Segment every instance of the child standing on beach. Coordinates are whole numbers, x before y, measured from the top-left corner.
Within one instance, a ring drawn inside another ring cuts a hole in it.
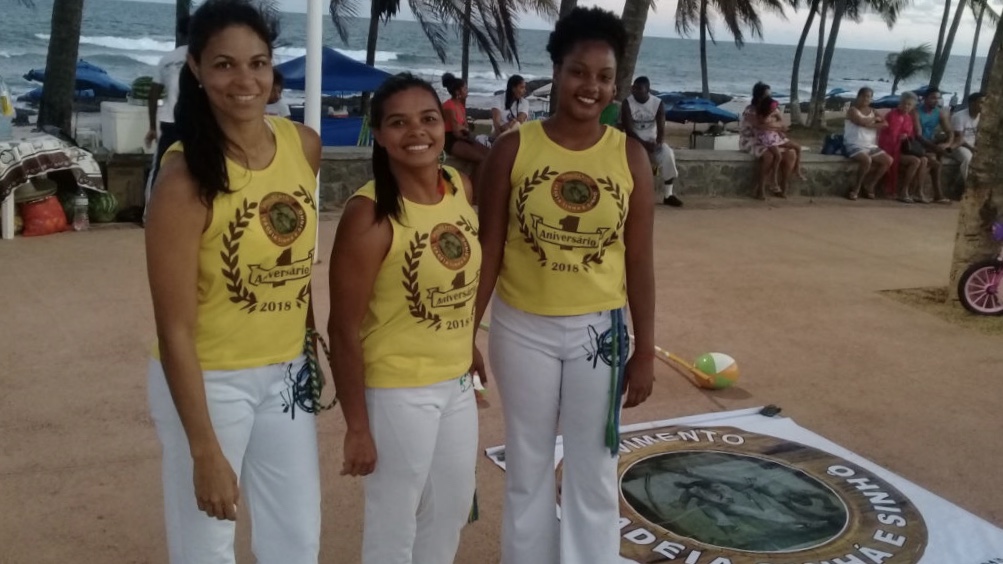
[[[779,160],[783,149],[793,150],[796,154],[795,168],[801,181],[807,178],[802,166],[802,146],[790,140],[784,132],[783,116],[780,111],[778,102],[771,97],[765,97],[758,102],[757,113],[764,127],[757,131],[759,144],[771,152],[775,160]],[[787,195],[778,186],[774,193],[783,198]]]

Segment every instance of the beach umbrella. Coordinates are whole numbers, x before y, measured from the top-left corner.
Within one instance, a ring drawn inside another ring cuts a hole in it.
[[[663,101],[666,106],[671,106],[675,104],[680,101],[685,100],[690,98],[686,94],[679,92],[667,92],[665,93],[661,93],[656,95],[656,97]]]
[[[77,64],[75,90],[80,91],[91,90],[95,96],[105,98],[125,98],[131,91],[130,87],[114,79],[103,69],[81,59]],[[25,80],[45,83],[45,68],[29,70],[24,76]]]
[[[698,99],[691,99],[675,103],[665,114],[666,120],[678,123],[691,123],[696,124],[701,123],[726,123],[739,121],[739,115],[718,107],[708,100]]]
[[[532,96],[543,97],[549,97],[551,94],[553,83],[549,83],[535,90],[531,94]]]
[[[900,102],[900,95],[888,95],[873,101],[870,106],[875,109],[892,109],[897,107]]]
[[[835,88],[826,93],[826,98],[844,98],[843,94],[847,94],[847,93],[851,94],[850,98],[856,95],[845,88]]]

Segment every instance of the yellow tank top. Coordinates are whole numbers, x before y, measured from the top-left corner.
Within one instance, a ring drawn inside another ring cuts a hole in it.
[[[276,139],[276,152],[272,162],[264,170],[250,171],[227,159],[230,193],[218,195],[213,201],[211,224],[202,235],[199,253],[196,346],[199,360],[203,370],[237,370],[289,361],[302,354],[307,313],[311,305],[308,292],[314,258],[317,212],[314,198],[315,176],[303,152],[299,134],[294,123],[286,119],[269,117],[268,121]],[[167,152],[181,152],[184,148],[177,142]]]
[[[530,121],[519,128],[520,144],[511,174],[510,218],[503,261],[497,285],[498,295],[509,305],[533,314],[549,316],[577,315],[623,307],[626,302],[624,228],[633,182],[626,156],[626,135],[608,126],[599,142],[586,150],[572,151],[559,146],[547,136],[540,121]]]
[[[393,232],[391,246],[379,270],[360,333],[363,347],[366,386],[373,388],[394,388],[426,386],[460,376],[468,370],[472,361],[472,346],[475,329],[473,320],[481,261],[477,216],[467,200],[459,174],[451,167],[442,167],[452,181],[446,183],[444,198],[436,205],[423,205],[404,200],[400,221],[390,220]],[[372,181],[356,192],[355,196],[375,200],[375,186]]]

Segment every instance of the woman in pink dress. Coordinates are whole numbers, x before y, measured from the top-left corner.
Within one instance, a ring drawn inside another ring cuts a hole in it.
[[[775,154],[759,143],[759,132],[770,127],[763,123],[757,113],[758,104],[764,99],[771,96],[770,85],[760,82],[754,86],[751,103],[745,108],[741,116],[739,146],[740,150],[749,153],[760,161],[760,172],[755,192],[754,197],[763,201],[766,197],[766,185],[770,183],[772,195],[779,196],[783,193],[780,187],[776,186],[778,174],[784,192],[789,186],[790,175],[795,168],[796,154],[791,151],[785,150],[781,152],[781,158],[777,159]],[[786,128],[782,124],[777,129],[782,131]]]
[[[878,138],[878,146],[893,158],[893,163],[886,175],[886,194],[891,197],[898,193],[898,199],[905,203],[928,203],[922,193],[922,178],[927,166],[927,158],[906,153],[902,149],[904,143],[918,135],[915,123],[914,111],[917,103],[917,96],[912,91],[901,94],[900,105],[884,116],[888,126],[880,130]],[[898,191],[900,169],[902,173],[901,192]],[[916,193],[917,200],[912,199],[911,193]]]

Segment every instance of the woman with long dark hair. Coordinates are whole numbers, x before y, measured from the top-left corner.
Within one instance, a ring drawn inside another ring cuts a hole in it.
[[[332,370],[346,423],[343,475],[366,475],[362,564],[452,564],[473,501],[478,425],[471,370],[474,357],[470,345],[475,333],[474,310],[481,261],[477,217],[471,206],[472,190],[469,180],[452,168],[438,166],[445,139],[442,110],[435,90],[426,82],[407,73],[384,81],[372,98],[374,180],[360,189],[347,203],[338,227],[330,262]]]
[[[443,105],[445,133],[445,151],[450,155],[477,164],[481,163],[486,157],[489,151],[488,147],[477,142],[472,135],[467,124],[466,100],[468,91],[466,82],[450,73],[445,73],[442,78],[442,83],[451,97]]]
[[[527,86],[523,77],[519,75],[511,75],[507,81],[505,93],[499,97],[491,111],[493,124],[493,137],[496,138],[509,131],[516,129],[528,120],[529,112],[529,102],[525,99]]]
[[[206,0],[192,16],[187,65],[182,69],[176,123],[181,140],[168,150],[153,195],[145,231],[148,269],[158,340],[148,371],[151,412],[163,449],[164,504],[170,563],[234,562],[233,543],[238,507],[246,501],[252,523],[252,549],[258,562],[270,564],[316,564],[320,530],[320,483],[308,353],[308,329],[313,326],[310,284],[317,216],[313,194],[320,157],[320,139],[314,131],[284,119],[264,116],[273,81],[274,16],[243,0]]]
[[[653,178],[645,146],[616,129],[600,124],[600,114],[614,97],[618,63],[623,59],[627,34],[618,16],[597,8],[576,8],[558,21],[548,43],[558,93],[556,114],[544,121],[531,121],[497,141],[481,172],[480,236],[484,254],[475,327],[491,301],[490,360],[503,402],[506,425],[506,490],[502,537],[502,563],[613,564],[619,562],[617,461],[619,408],[640,405],[652,392],[654,351]],[[564,436],[560,523],[555,514],[554,444],[559,426]],[[629,360],[625,309],[629,303],[637,346]]]

